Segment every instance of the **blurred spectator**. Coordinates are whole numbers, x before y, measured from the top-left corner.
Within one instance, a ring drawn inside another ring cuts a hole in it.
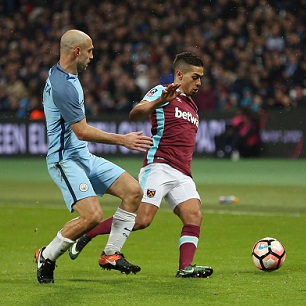
[[[94,117],[98,115],[98,106],[97,99],[94,94],[95,93],[90,92],[86,92],[85,95],[85,110],[87,115],[88,113],[88,116]]]
[[[239,105],[239,98],[238,94],[234,93],[230,93],[227,98],[226,104],[224,106],[224,111],[230,112],[234,112],[238,109]]]
[[[252,112],[260,114],[263,112],[263,98],[259,95],[257,94],[253,96],[253,102],[250,109]]]
[[[243,109],[239,109],[234,117],[230,121],[227,125],[224,134],[215,137],[216,149],[216,156],[220,158],[229,157],[235,160],[239,159],[241,157],[254,157],[258,155],[259,151],[260,138],[259,133],[259,123],[258,116],[251,112],[247,110]]]
[[[149,77],[148,66],[143,64],[138,64],[137,66],[136,64],[135,71],[136,75],[135,80],[136,85],[141,89],[141,96],[144,96],[146,93],[149,87]]]
[[[8,63],[6,66],[5,70],[6,78],[6,90],[9,95],[14,95],[18,99],[23,99],[28,97],[28,90],[25,85],[23,81],[19,78],[18,79],[17,69],[18,71],[18,67],[17,63],[16,65],[12,63]]]
[[[290,95],[294,102],[294,107],[299,110],[306,110],[306,89],[303,89],[303,87],[299,85],[297,85],[291,90]]]
[[[197,105],[200,112],[203,111],[209,111],[216,110],[217,108],[217,95],[216,91],[213,87],[210,80],[206,77],[207,78],[203,77],[202,84],[198,92],[194,97],[194,100]]]
[[[0,84],[0,118],[2,113],[2,116],[9,108],[9,100],[8,93],[7,93],[5,85],[1,84],[3,85]]]
[[[240,110],[236,115],[231,121],[231,126],[233,127],[232,150],[231,157],[236,159],[238,155],[239,156],[248,157],[253,157],[257,156],[259,148],[259,139],[260,141],[259,133],[259,121],[257,117],[256,117],[250,112],[246,110]]]
[[[251,109],[251,108],[253,104],[253,96],[250,88],[247,87],[243,89],[243,91],[242,96],[240,100],[240,107],[244,109]]]
[[[19,114],[19,100],[17,96],[13,94],[9,94],[11,95],[8,95],[8,101],[7,99],[8,104],[6,108],[2,114],[3,117],[6,118],[18,118]]]
[[[39,97],[33,96],[30,101],[29,118],[31,120],[42,120],[45,118],[43,109],[42,105],[40,101],[41,100],[37,98]]]
[[[135,102],[139,102],[142,99],[143,93],[141,89],[136,83],[136,82],[133,78],[129,77],[125,85],[126,86],[125,95],[127,99],[128,103],[127,104],[127,109],[125,110],[129,111],[131,110],[133,105]]]
[[[160,66],[160,70],[159,83],[163,85],[171,84],[172,83],[174,79],[172,63],[169,56],[168,55],[164,55],[161,59],[161,61],[159,64]]]

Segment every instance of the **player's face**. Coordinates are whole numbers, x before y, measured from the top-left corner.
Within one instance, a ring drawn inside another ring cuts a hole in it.
[[[81,73],[86,70],[87,67],[90,62],[93,58],[93,46],[92,41],[89,37],[86,41],[86,45],[85,43],[81,48],[80,46],[80,53],[77,62],[77,72],[80,73]]]
[[[191,66],[190,65],[190,69],[187,73],[182,73],[181,85],[180,90],[185,94],[188,96],[191,96],[197,93],[201,84],[201,79],[204,75],[204,71],[203,67]]]

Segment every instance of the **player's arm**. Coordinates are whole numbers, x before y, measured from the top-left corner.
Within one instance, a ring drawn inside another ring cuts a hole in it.
[[[150,137],[145,136],[141,136],[142,131],[133,132],[128,134],[123,135],[121,134],[109,133],[96,128],[87,124],[86,117],[78,122],[70,125],[72,129],[78,138],[78,139],[91,142],[120,145],[124,146],[129,149],[136,150],[141,152],[145,152],[152,145],[152,141]]]
[[[152,142],[151,138],[146,136],[141,136],[142,132],[134,132],[124,135],[112,133],[108,133],[87,124],[86,118],[79,102],[79,96],[74,86],[69,84],[65,88],[65,90],[59,90],[55,91],[53,96],[54,102],[59,109],[62,117],[70,126],[73,131],[80,140],[91,142],[110,144],[121,145],[133,150],[144,152],[151,146]]]
[[[152,101],[143,100],[141,101],[136,105],[134,107],[129,114],[129,117],[131,121],[137,121],[145,119],[159,107],[167,102],[169,102],[176,98],[180,93],[181,92],[176,90],[180,87],[180,84],[170,84],[168,87],[163,90],[161,96],[156,99]]]

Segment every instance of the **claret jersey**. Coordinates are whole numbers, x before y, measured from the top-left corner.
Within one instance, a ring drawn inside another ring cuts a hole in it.
[[[199,124],[199,119],[195,102],[189,97],[183,94],[182,94],[170,102],[166,103],[157,109],[150,115],[151,129],[153,144],[151,148],[146,153],[144,160],[143,166],[153,163],[166,163],[187,175],[191,176],[191,163],[196,141],[196,135]],[[143,100],[149,101],[153,101],[161,96],[162,92],[166,87],[159,85],[153,88],[144,96]]]

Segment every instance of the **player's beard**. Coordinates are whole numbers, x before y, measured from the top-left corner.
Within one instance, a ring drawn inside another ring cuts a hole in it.
[[[83,63],[77,63],[77,70],[78,74],[82,74],[86,69],[87,68],[87,64]]]

